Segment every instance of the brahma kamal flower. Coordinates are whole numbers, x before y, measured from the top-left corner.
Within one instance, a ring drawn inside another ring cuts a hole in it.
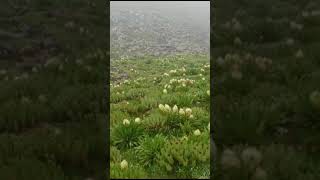
[[[223,151],[221,160],[221,164],[223,169],[238,168],[240,168],[241,164],[240,160],[239,159],[233,151],[229,149],[227,149]]]
[[[304,56],[303,51],[300,49],[296,52],[295,57],[298,58],[303,58]]]
[[[184,109],[180,108],[179,113],[181,115],[185,115],[185,113]]]
[[[192,109],[190,108],[186,108],[185,112],[186,112],[187,115],[191,115],[192,113]]]
[[[249,148],[244,149],[241,155],[241,157],[245,165],[247,165],[250,169],[254,169],[255,168],[261,163],[262,159],[262,155],[256,148],[252,147],[247,147]]]
[[[167,94],[167,90],[165,88],[163,91],[164,94]]]
[[[198,136],[202,134],[201,133],[199,129],[198,129],[194,131],[194,135]]]
[[[178,109],[177,105],[174,105],[174,108],[173,106],[172,110],[174,113],[178,112]]]
[[[267,178],[267,172],[263,169],[260,167],[256,168],[256,169],[253,175],[253,180],[266,180]]]
[[[140,124],[141,120],[140,118],[135,118],[135,123]]]
[[[131,122],[127,119],[124,119],[123,122],[124,125],[129,125],[130,123]]]
[[[171,111],[171,107],[167,104],[165,104],[164,108],[166,112],[170,112]]]
[[[121,169],[125,169],[128,168],[128,162],[125,160],[123,160],[120,164]]]
[[[185,135],[180,139],[184,140],[188,140],[188,137]]]
[[[309,96],[310,103],[316,108],[318,108],[320,111],[320,92],[318,91],[313,91]]]
[[[165,107],[164,105],[160,104],[159,105],[159,109],[162,111],[164,111]]]

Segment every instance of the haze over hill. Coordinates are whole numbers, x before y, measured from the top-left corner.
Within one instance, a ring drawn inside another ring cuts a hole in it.
[[[112,57],[120,55],[122,56],[163,55],[181,53],[209,53],[210,27],[210,9],[209,2],[161,2],[111,2],[111,25],[111,53]]]

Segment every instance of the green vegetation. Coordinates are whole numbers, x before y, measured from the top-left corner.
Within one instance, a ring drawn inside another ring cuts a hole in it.
[[[62,0],[16,0],[0,2],[0,88],[0,179],[19,179],[24,180],[37,179],[41,180],[58,179],[106,179],[106,121],[104,98],[104,88],[107,74],[106,65],[109,60],[106,52],[108,40],[107,36],[106,9],[106,1]]]
[[[110,100],[111,106],[110,117],[111,131],[110,129],[111,143],[111,178],[209,178],[210,174],[210,143],[209,132],[210,126],[209,122],[210,102],[210,74],[209,57],[197,55],[178,55],[167,57],[150,57],[131,59],[126,59],[112,60],[111,65],[111,95]]]
[[[320,113],[319,108],[320,71],[319,51],[320,43],[319,34],[315,33],[320,27],[320,17],[319,10],[320,4],[314,1],[251,1],[247,0],[233,1],[215,2],[213,23],[215,26],[212,32],[212,49],[214,72],[214,85],[213,100],[215,116],[215,132],[214,136],[218,151],[218,157],[215,176],[216,179],[284,179],[296,180],[305,179],[319,179],[320,160],[318,155],[320,138],[319,133],[320,127],[319,118]],[[257,161],[250,168],[246,166],[241,154],[249,148],[249,157]]]

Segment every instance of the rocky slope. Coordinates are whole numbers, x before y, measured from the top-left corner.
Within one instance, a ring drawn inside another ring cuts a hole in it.
[[[143,11],[136,9],[118,9],[113,11],[111,6],[111,17],[110,22],[111,29],[110,33],[111,41],[111,53],[113,57],[119,55],[123,56],[160,55],[165,55],[179,53],[209,53],[209,30],[204,30],[193,24],[191,19],[183,19],[186,21],[181,20],[181,17],[176,17],[168,15],[166,17],[162,12],[152,11]]]

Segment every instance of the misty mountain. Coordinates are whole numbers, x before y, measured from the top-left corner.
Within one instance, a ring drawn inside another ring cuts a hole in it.
[[[110,23],[111,33],[110,35],[111,51],[112,56],[123,56],[164,55],[180,53],[209,53],[209,41],[210,23],[209,16],[210,12],[207,12],[207,16],[202,15],[200,19],[192,13],[189,13],[192,9],[183,7],[185,10],[184,14],[178,12],[179,8],[172,7],[170,8],[164,8],[152,6],[141,5],[139,6],[131,4],[131,5],[124,7],[111,4],[111,15]]]

